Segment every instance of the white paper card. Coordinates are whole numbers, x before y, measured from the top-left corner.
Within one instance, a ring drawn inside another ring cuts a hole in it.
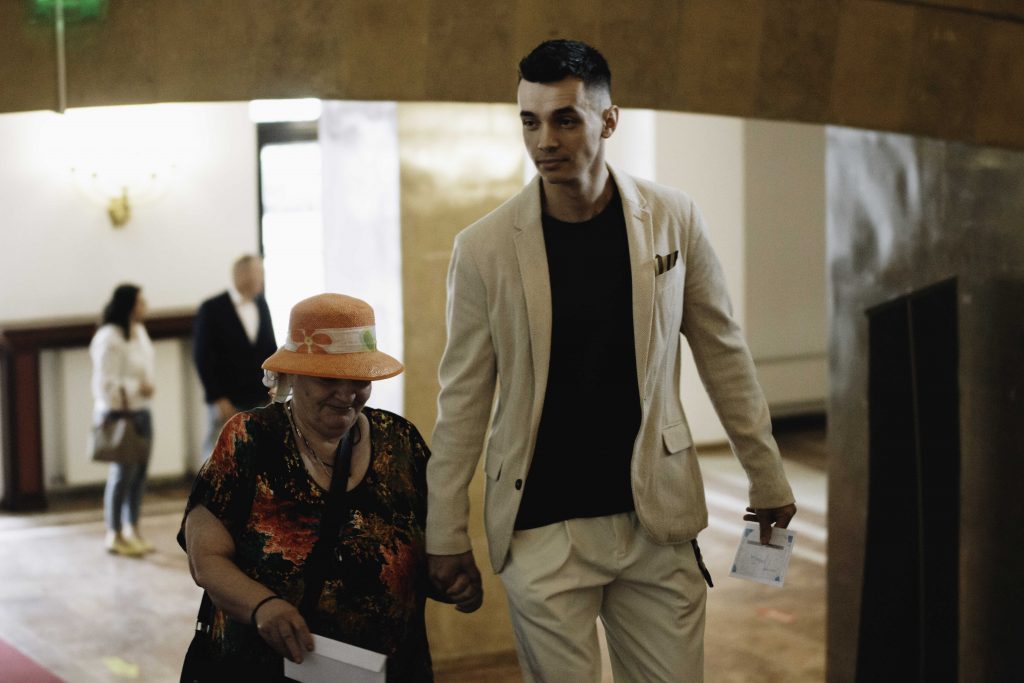
[[[769,545],[761,545],[759,526],[756,522],[748,522],[742,534],[730,572],[730,576],[779,587],[783,586],[795,539],[795,531],[774,527]]]
[[[342,681],[349,683],[385,683],[386,675],[386,656],[378,653],[314,634],[314,651],[305,655],[302,664],[296,664],[285,658],[285,676],[301,683],[335,683]]]

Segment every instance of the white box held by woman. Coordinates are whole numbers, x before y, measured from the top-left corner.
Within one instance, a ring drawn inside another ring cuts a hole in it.
[[[302,664],[296,664],[285,658],[285,676],[301,683],[337,683],[341,681],[348,683],[386,683],[386,655],[314,634],[314,651],[305,655]]]

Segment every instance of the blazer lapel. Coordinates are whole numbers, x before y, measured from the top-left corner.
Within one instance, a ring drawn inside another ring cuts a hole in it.
[[[645,198],[641,195],[632,179],[627,175],[618,173],[609,166],[622,200],[629,247],[631,268],[634,335],[638,387],[642,396],[647,395],[646,388],[648,362],[654,321],[655,270],[653,266],[654,248],[652,217]]]
[[[551,293],[546,251],[541,220],[540,179],[538,175],[521,193],[516,213],[513,238],[522,286],[524,292],[529,330],[534,380],[533,420],[534,426],[538,423],[546,387],[549,364],[551,336]]]

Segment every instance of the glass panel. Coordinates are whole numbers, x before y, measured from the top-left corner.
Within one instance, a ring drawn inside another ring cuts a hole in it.
[[[287,339],[289,310],[299,300],[325,291],[323,243],[323,226],[321,206],[321,150],[318,142],[299,142],[264,146],[260,154],[263,210],[262,231],[266,278],[266,294],[279,346]]]

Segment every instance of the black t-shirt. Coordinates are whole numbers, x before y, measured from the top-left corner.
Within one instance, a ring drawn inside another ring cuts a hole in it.
[[[527,529],[578,517],[597,517],[634,509],[630,484],[630,461],[641,418],[633,329],[630,255],[621,200],[618,192],[598,216],[582,223],[566,223],[546,215],[542,217],[551,289],[552,326],[549,374],[534,455],[514,528]]]

